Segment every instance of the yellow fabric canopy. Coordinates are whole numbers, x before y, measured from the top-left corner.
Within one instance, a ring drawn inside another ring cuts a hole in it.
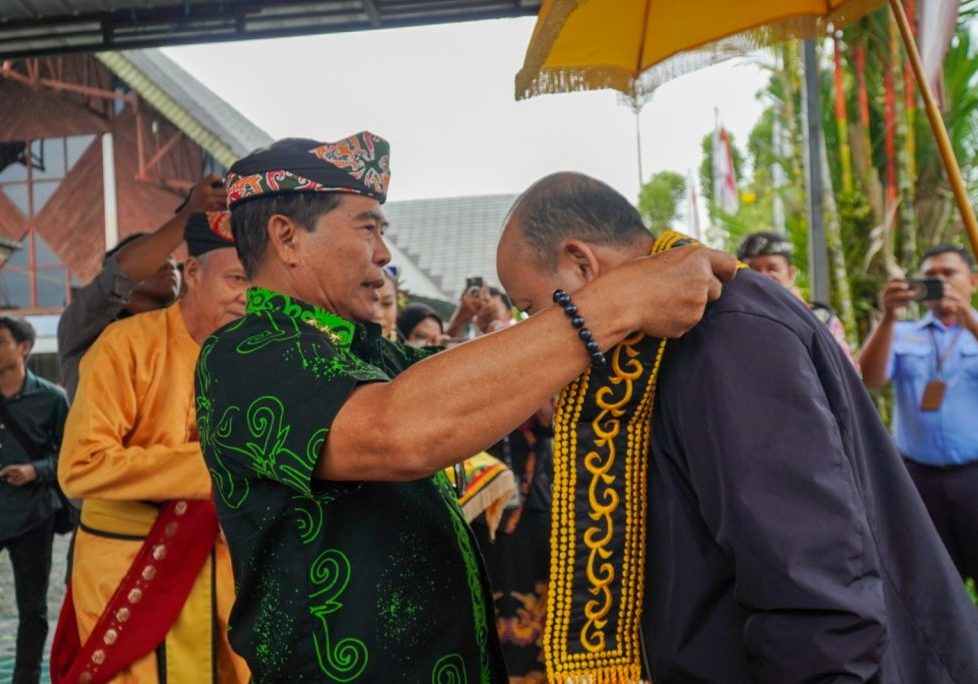
[[[643,73],[658,65],[664,72],[659,82],[703,66],[703,58],[711,61],[743,51],[746,41],[756,46],[785,38],[817,35],[831,24],[841,25],[882,4],[884,0],[544,0],[523,66],[516,79],[516,97],[520,99],[540,94],[604,88],[611,88],[634,95]]]

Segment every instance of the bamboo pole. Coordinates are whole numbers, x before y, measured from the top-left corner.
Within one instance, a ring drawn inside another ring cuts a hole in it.
[[[916,212],[913,200],[913,190],[908,153],[909,126],[906,104],[907,95],[906,91],[905,64],[895,20],[891,16],[889,21],[890,45],[890,66],[892,77],[894,107],[893,109],[895,132],[895,171],[897,208],[900,219],[899,224],[899,235],[900,239],[899,260],[908,268],[916,262],[917,246],[917,229]]]
[[[904,77],[905,105],[905,113],[908,127],[905,142],[908,158],[907,168],[912,188],[911,195],[911,200],[916,201],[916,184],[917,180],[915,127],[916,113],[916,101],[912,71],[906,64],[903,68]],[[918,40],[918,28],[916,22],[917,0],[905,0],[904,6],[915,42]]]
[[[846,259],[845,250],[843,246],[840,218],[828,161],[827,147],[824,136],[821,141],[820,150],[824,190],[824,198],[825,236],[840,315],[850,347],[854,349],[859,348],[858,334]]]
[[[960,169],[957,161],[941,114],[924,72],[920,57],[906,13],[900,0],[887,0],[896,19],[899,30],[903,39],[932,130],[957,204],[960,212],[973,254],[978,255],[978,220],[971,205]]]

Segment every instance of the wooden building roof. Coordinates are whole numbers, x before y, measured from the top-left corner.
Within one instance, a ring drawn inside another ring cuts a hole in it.
[[[225,167],[257,148],[268,145],[272,140],[270,136],[157,49],[97,53],[96,57],[146,101]]]
[[[0,237],[21,243],[30,226],[76,278],[84,283],[98,272],[105,249],[104,234],[103,150],[96,135],[112,132],[119,237],[156,228],[170,216],[190,185],[210,170],[220,171],[252,150],[272,142],[268,135],[157,50],[143,50],[126,53],[106,53],[4,61],[0,67],[0,143],[12,149],[26,141],[71,139],[79,148],[59,183],[40,204],[35,197],[33,218],[10,191],[25,192],[23,184],[0,192]]]

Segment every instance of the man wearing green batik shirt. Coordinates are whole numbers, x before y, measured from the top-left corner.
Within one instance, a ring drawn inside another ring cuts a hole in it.
[[[197,369],[198,429],[235,571],[237,599],[230,618],[230,642],[248,662],[256,682],[506,682],[506,674],[495,632],[490,591],[475,542],[441,470],[499,440],[588,366],[596,348],[606,349],[637,329],[656,336],[677,337],[693,326],[735,270],[733,257],[697,247],[631,262],[576,292],[574,298],[594,344],[589,351],[575,326],[558,307],[528,321],[436,355],[384,340],[372,319],[390,253],[382,240],[386,222],[381,210],[389,180],[389,145],[366,131],[336,143],[293,139],[280,141],[237,162],[229,172],[229,203],[238,252],[251,283],[246,316],[219,331],[203,345]]]

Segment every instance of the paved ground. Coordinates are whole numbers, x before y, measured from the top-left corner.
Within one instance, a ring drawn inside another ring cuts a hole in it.
[[[14,661],[17,620],[12,573],[8,553],[0,553],[0,684],[10,684]],[[52,573],[48,596],[48,616],[50,625],[48,643],[49,648],[64,593],[64,584],[66,557],[68,542],[68,536],[55,536]],[[47,652],[45,656],[43,683],[47,684],[49,680],[47,676]]]

